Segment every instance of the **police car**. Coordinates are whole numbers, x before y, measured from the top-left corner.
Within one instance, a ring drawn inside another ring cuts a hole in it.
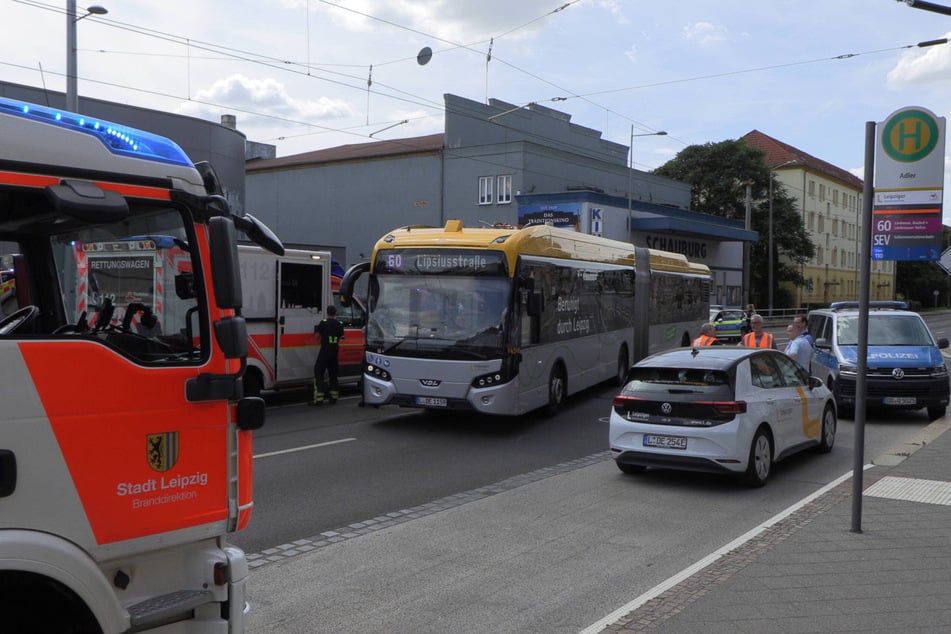
[[[738,343],[745,332],[744,328],[746,321],[745,313],[740,309],[724,309],[717,307],[711,307],[710,314],[710,322],[715,326],[717,339],[725,343]]]
[[[930,419],[944,417],[949,401],[949,375],[941,350],[950,346],[947,338],[936,340],[919,314],[908,310],[906,302],[869,302],[866,389],[866,408],[926,409]],[[856,402],[857,354],[860,316],[858,302],[836,302],[827,309],[812,310],[808,315],[808,330],[816,340],[812,364],[812,374],[822,379],[834,394],[840,415],[852,415]]]

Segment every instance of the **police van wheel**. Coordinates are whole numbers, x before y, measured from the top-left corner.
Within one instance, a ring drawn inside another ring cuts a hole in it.
[[[927,408],[927,412],[929,420],[935,420],[944,417],[946,413],[947,407],[945,406],[930,406]]]

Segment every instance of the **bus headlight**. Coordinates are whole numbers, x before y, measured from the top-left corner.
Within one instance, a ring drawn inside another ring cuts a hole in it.
[[[391,381],[391,376],[389,372],[377,365],[365,363],[364,374],[384,381]]]
[[[471,384],[473,388],[486,388],[501,384],[506,380],[503,373],[500,370],[495,372],[481,375],[474,378]]]

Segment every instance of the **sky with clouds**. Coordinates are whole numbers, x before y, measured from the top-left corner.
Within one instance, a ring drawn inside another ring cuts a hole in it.
[[[899,108],[918,105],[947,118],[951,112],[951,44],[921,47],[916,44],[951,36],[951,17],[915,9],[895,0],[715,0],[648,2],[638,0],[183,0],[97,0],[110,12],[77,22],[79,94],[219,121],[222,114],[236,114],[239,128],[251,140],[275,144],[280,156],[345,144],[429,134],[443,130],[443,94],[450,93],[478,101],[494,98],[518,105],[535,102],[570,114],[572,122],[601,131],[605,138],[626,145],[634,138],[634,161],[639,169],[655,169],[688,145],[737,139],[754,128],[862,177],[866,121],[882,121]],[[66,61],[66,0],[0,0],[0,79],[64,92]],[[416,56],[425,46],[433,50],[431,61],[421,66]],[[951,161],[945,158],[946,188],[951,187]],[[663,129],[668,136],[646,136]]]

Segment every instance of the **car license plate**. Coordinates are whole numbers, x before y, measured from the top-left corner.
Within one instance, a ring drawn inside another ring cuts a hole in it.
[[[882,402],[886,405],[917,405],[916,397],[884,397]]]
[[[447,407],[447,398],[429,397],[416,397],[415,400],[416,405],[430,407]]]
[[[687,447],[687,437],[682,437],[646,434],[643,438],[643,446],[685,450]]]

